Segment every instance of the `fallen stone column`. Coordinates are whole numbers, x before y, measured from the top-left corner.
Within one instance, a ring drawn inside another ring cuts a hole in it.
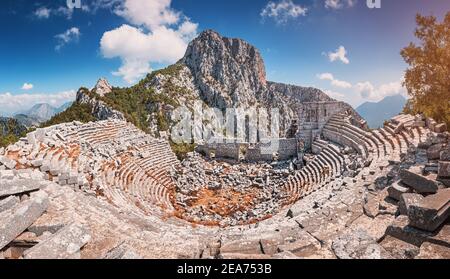
[[[88,230],[79,224],[70,224],[55,233],[54,235],[25,252],[24,257],[26,259],[80,259],[80,249],[90,241],[91,236]]]
[[[8,210],[0,213],[0,249],[4,248],[7,245],[12,241],[30,226],[44,213],[48,206],[48,195],[41,191],[31,195],[30,199],[20,203]]]

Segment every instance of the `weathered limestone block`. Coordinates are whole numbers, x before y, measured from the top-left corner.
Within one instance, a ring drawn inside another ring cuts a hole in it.
[[[408,214],[409,209],[411,205],[416,204],[422,200],[423,198],[423,196],[419,194],[411,193],[405,193],[407,194],[402,194],[399,201],[399,210],[401,215],[403,215],[407,216]]]
[[[90,232],[84,227],[78,224],[73,223],[65,227],[44,241],[25,252],[24,258],[29,259],[73,259],[80,258],[80,249],[90,241],[91,237]]]
[[[439,226],[445,222],[450,215],[450,188],[439,190],[436,194],[428,196],[423,199],[417,203],[411,205],[408,211],[408,216],[410,220],[410,225],[417,228],[432,232],[436,230]]]
[[[411,192],[411,189],[409,188],[400,181],[398,181],[392,184],[388,189],[388,191],[389,197],[397,201],[399,201],[401,197],[402,194],[409,193]]]
[[[7,210],[11,208],[15,205],[20,201],[18,197],[14,196],[11,196],[4,199],[0,200],[0,212],[2,212]]]
[[[420,252],[416,259],[450,259],[450,248],[432,243],[426,242],[425,241],[420,248]]]
[[[436,181],[436,175],[431,174],[427,176],[422,175],[420,167],[413,167],[408,170],[404,169],[400,171],[400,176],[403,183],[411,187],[419,193],[436,193],[438,189],[438,185]]]
[[[13,171],[11,170],[0,170],[0,178],[4,180],[12,180],[15,176]]]
[[[235,253],[246,254],[262,254],[261,246],[259,240],[237,240],[239,241],[235,241],[227,243],[226,243],[220,248],[221,254],[231,254]]]
[[[443,161],[450,161],[450,146],[447,147],[447,148],[441,151],[440,156],[440,160]]]
[[[105,256],[104,259],[142,259],[142,257],[138,254],[130,247],[126,244],[122,243],[108,252]]]
[[[380,245],[388,251],[394,258],[399,259],[414,259],[419,253],[419,247],[412,244],[396,238],[389,235],[388,235],[384,237],[385,238],[381,241]]]
[[[441,143],[433,145],[432,146],[428,148],[427,152],[427,156],[429,160],[437,160],[440,158],[440,154],[443,149],[444,149],[445,145]]]
[[[3,197],[13,195],[35,191],[40,189],[41,185],[41,184],[35,181],[31,180],[13,180],[9,181],[6,181],[2,182],[2,184],[0,188],[0,197]]]
[[[334,240],[332,244],[332,248],[334,252],[339,259],[388,259],[393,257],[382,247],[378,244],[374,238],[369,235],[366,231],[359,229],[349,232],[344,234],[335,240]]]
[[[2,164],[8,169],[14,169],[17,164],[17,162],[8,158],[4,156],[0,156],[0,164]]]
[[[434,131],[437,133],[442,133],[446,131],[447,131],[447,125],[444,123],[440,123],[442,124],[436,124],[434,128]]]
[[[450,161],[441,161],[439,162],[438,173],[439,177],[450,177]]]
[[[37,220],[44,212],[48,206],[48,195],[41,191],[36,193],[32,194],[30,199],[15,205],[14,207],[4,212],[0,213],[0,250],[8,244],[18,236]]]

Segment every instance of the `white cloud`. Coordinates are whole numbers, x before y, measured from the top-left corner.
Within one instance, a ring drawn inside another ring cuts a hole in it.
[[[57,107],[63,104],[74,100],[76,95],[75,89],[70,91],[66,91],[54,94],[22,94],[14,95],[16,94],[6,93],[0,94],[0,115],[10,115],[20,110],[22,111],[30,108],[34,105],[41,103],[47,103],[53,106]]]
[[[317,77],[321,80],[326,80],[331,81],[331,84],[336,87],[347,89],[352,87],[352,84],[348,82],[339,80],[334,77],[331,73],[321,73],[323,74],[318,74]]]
[[[133,83],[151,71],[151,63],[173,63],[180,59],[185,53],[188,43],[197,34],[198,24],[192,22],[177,11],[173,10],[170,6],[171,0],[126,0],[121,5],[115,8],[115,12],[137,27],[126,24],[110,31],[105,32],[102,37],[100,43],[100,48],[102,55],[106,58],[120,58],[122,62],[121,66],[117,71],[113,72],[114,75],[121,76],[127,83]]]
[[[326,0],[325,3],[325,8],[330,9],[335,9],[333,10],[341,9],[345,7],[352,7],[356,4],[357,0]]]
[[[341,93],[330,90],[324,90],[324,94],[325,93],[332,98],[333,98],[340,101],[344,101],[345,99],[345,95]]]
[[[115,10],[116,14],[124,18],[132,24],[140,26],[142,25],[147,27],[149,30],[153,30],[163,25],[171,25],[175,24],[179,21],[180,17],[180,12],[173,10],[170,6],[172,0],[126,0],[123,4]]]
[[[81,35],[80,29],[76,27],[72,27],[63,33],[56,35],[55,37],[58,41],[58,43],[55,48],[58,51],[65,45],[72,42],[77,41]]]
[[[382,99],[385,97],[400,94],[406,96],[407,91],[402,84],[402,80],[383,84],[378,87],[376,87],[369,81],[357,83],[355,86],[356,91],[363,99],[377,101]]]
[[[328,52],[328,54],[327,55],[330,61],[330,62],[334,62],[338,60],[345,64],[349,64],[350,62],[348,58],[347,57],[347,52],[344,46],[340,46],[335,52]]]
[[[39,7],[34,13],[35,16],[40,19],[48,19],[50,16],[51,10],[45,7]]]
[[[299,5],[295,4],[292,0],[283,0],[277,3],[270,1],[260,13],[261,17],[266,18],[271,18],[279,24],[283,24],[287,23],[290,19],[295,19],[301,16],[306,16],[308,9]]]
[[[21,89],[24,90],[29,90],[33,89],[34,85],[30,83],[24,83]]]

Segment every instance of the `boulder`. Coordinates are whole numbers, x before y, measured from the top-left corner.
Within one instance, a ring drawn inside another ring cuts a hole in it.
[[[17,204],[10,209],[1,213],[0,214],[0,249],[1,249],[11,242],[37,220],[44,212],[48,206],[48,195],[41,191],[31,195],[30,199],[23,202]]]
[[[408,210],[408,216],[410,221],[410,225],[417,228],[428,231],[433,232],[445,222],[450,215],[450,188],[439,190],[436,194],[428,196],[415,203],[411,204]]]
[[[403,215],[407,216],[408,214],[409,209],[411,205],[416,204],[422,200],[423,198],[423,196],[419,194],[411,193],[404,193],[406,194],[402,194],[399,201],[399,210],[401,215]]]
[[[397,201],[399,201],[401,197],[401,195],[407,193],[411,193],[411,189],[409,188],[404,184],[400,181],[398,181],[392,184],[388,189],[388,191],[389,197]]]
[[[438,189],[438,184],[436,181],[436,175],[432,174],[425,176],[422,173],[420,167],[413,167],[409,169],[404,169],[400,171],[400,176],[403,183],[411,187],[419,193],[423,193],[425,194],[436,193]]]
[[[438,143],[440,144],[435,144],[428,148],[427,151],[427,156],[429,160],[437,160],[440,158],[440,154],[443,149],[444,149],[445,145],[446,144]]]
[[[80,249],[90,241],[91,236],[88,230],[84,227],[78,224],[73,223],[65,227],[44,241],[35,246],[24,253],[24,259],[75,259],[80,258]]]

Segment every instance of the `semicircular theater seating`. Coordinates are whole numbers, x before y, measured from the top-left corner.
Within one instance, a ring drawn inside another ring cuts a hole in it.
[[[168,141],[154,138],[141,131],[131,124],[122,121],[112,120],[106,120],[84,124],[76,122],[62,124],[43,129],[39,129],[29,134],[25,140],[30,148],[30,153],[22,158],[18,158],[12,151],[9,156],[21,162],[16,168],[38,168],[47,175],[47,178],[63,186],[70,186],[78,190],[83,190],[105,199],[122,209],[136,214],[164,216],[173,211],[172,201],[174,197],[175,186],[169,174],[170,169],[177,166],[179,162],[170,147]]]
[[[285,187],[292,195],[292,202],[294,202],[326,185],[342,175],[345,169],[345,156],[342,151],[342,147],[349,146],[358,153],[361,158],[365,160],[365,166],[373,168],[385,164],[390,160],[400,160],[400,155],[406,153],[410,145],[416,146],[426,139],[427,130],[422,127],[414,126],[414,117],[409,115],[402,115],[395,117],[386,123],[385,127],[376,130],[366,131],[356,126],[352,125],[351,118],[351,114],[344,111],[333,116],[325,126],[322,131],[322,135],[324,139],[316,139],[312,145],[312,150],[316,150],[317,156],[303,168],[290,177]]]

